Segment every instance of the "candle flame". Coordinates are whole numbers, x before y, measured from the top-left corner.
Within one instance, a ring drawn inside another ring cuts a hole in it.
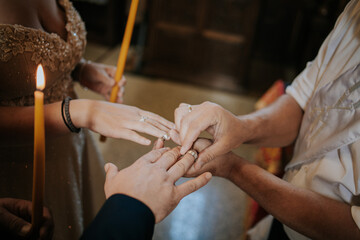
[[[39,90],[43,90],[45,87],[45,76],[43,68],[41,64],[39,64],[37,70],[37,75],[36,88]]]

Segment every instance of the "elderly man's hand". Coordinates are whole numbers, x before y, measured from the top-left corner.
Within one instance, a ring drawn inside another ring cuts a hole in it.
[[[242,144],[245,139],[247,139],[245,128],[246,124],[230,112],[218,105],[210,102],[206,102],[199,105],[195,105],[181,104],[175,111],[175,120],[176,130],[178,133],[178,140],[173,140],[178,142],[182,146],[180,152],[183,154],[190,149],[203,131],[208,131],[213,137],[214,143],[200,152],[199,158],[194,168],[200,169],[202,165],[228,152]]]

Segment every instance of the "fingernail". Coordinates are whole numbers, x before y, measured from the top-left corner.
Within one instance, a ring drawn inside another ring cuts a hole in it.
[[[209,179],[207,180],[211,179],[212,176],[213,175],[209,172],[205,174],[206,179]]]
[[[110,166],[109,163],[106,163],[104,167],[105,171],[106,172],[107,172]]]
[[[23,237],[27,236],[31,229],[31,225],[29,224],[27,224],[23,226],[20,231],[19,235]]]
[[[180,154],[183,155],[186,153],[185,148],[182,147],[180,150]]]
[[[146,140],[145,139],[144,144],[149,145],[151,144],[151,141],[150,140]]]

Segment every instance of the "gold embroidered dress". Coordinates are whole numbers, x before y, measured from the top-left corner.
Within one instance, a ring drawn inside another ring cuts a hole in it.
[[[67,40],[63,39],[57,34],[18,25],[0,24],[0,106],[32,106],[34,102],[35,78],[36,67],[40,63],[44,66],[46,78],[46,87],[44,91],[46,104],[64,100],[64,96],[76,97],[73,89],[71,73],[83,55],[86,43],[86,33],[84,24],[69,0],[58,0],[59,4],[63,7],[66,14],[66,20]],[[103,185],[104,181],[103,162],[99,154],[88,130],[84,129],[78,134],[70,133],[59,136],[46,136],[45,205],[51,209],[54,218],[55,226],[54,239],[78,239],[86,224],[90,222],[104,201]],[[1,143],[0,150],[0,197],[11,197],[31,200],[32,191],[33,140],[15,141],[10,139],[5,143]]]

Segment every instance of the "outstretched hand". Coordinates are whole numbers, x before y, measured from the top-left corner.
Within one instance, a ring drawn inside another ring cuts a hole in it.
[[[202,174],[196,178],[176,186],[175,182],[184,175],[194,162],[194,157],[188,153],[181,157],[179,146],[171,150],[164,148],[151,151],[140,158],[133,164],[129,167],[119,171],[115,165],[110,163],[105,165],[106,176],[105,187],[105,194],[107,198],[116,193],[125,194],[141,201],[147,205],[151,209],[155,216],[156,224],[163,219],[176,207],[182,198],[206,185],[211,178],[211,174],[207,172]]]
[[[32,237],[31,228],[32,202],[26,200],[9,198],[0,198],[0,235],[2,239],[33,239]],[[50,239],[52,238],[54,226],[51,214],[47,208],[44,208],[43,215],[43,220],[41,225],[38,239]]]
[[[165,135],[166,135],[169,130],[174,127],[173,123],[154,113],[142,110],[136,107],[122,104],[111,103],[103,101],[83,100],[75,100],[70,102],[70,114],[72,117],[73,122],[76,127],[87,128],[104,136],[108,137],[125,139],[144,145],[148,145],[152,142],[145,137],[138,134],[139,132],[151,135],[160,138]]]

